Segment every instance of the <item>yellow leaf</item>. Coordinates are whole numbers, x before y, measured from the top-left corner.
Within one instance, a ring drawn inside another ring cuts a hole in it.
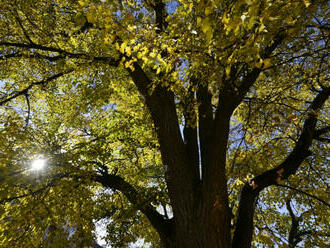
[[[310,6],[311,5],[311,1],[309,0],[303,0],[304,4],[305,4],[306,8]]]
[[[125,50],[127,55],[127,56],[131,56],[131,47],[127,46]]]
[[[87,19],[89,23],[95,23],[97,20],[96,15],[95,17],[94,13],[87,13]]]
[[[123,42],[120,47],[120,52],[123,53],[124,53],[127,45],[125,42]]]
[[[211,25],[209,21],[209,18],[205,18],[203,21],[202,26],[202,28],[201,26],[203,32],[206,33],[210,32],[211,30]]]
[[[78,1],[79,5],[81,5],[83,8],[86,4],[85,1]]]
[[[140,44],[137,45],[133,47],[133,51],[136,52],[139,50]]]
[[[263,63],[262,59],[261,61],[256,62],[255,66],[260,69],[261,68],[262,68]]]
[[[86,20],[85,16],[81,13],[79,13],[75,16],[74,21],[75,21],[77,25],[81,25],[85,24]]]
[[[262,22],[259,28],[259,32],[263,32],[263,31],[267,32],[267,31],[265,26]]]
[[[120,50],[119,44],[116,42],[115,45],[116,49],[119,50]]]
[[[128,61],[126,62],[125,63],[125,68],[126,68],[130,67],[131,63],[132,62]]]
[[[175,80],[179,79],[178,78],[178,73],[177,72],[173,72],[172,74],[172,78]]]
[[[197,26],[200,26],[202,19],[201,17],[197,17]]]
[[[195,4],[191,3],[190,2],[188,13],[192,13],[191,12],[193,8],[193,5]]]
[[[128,25],[127,29],[130,31],[133,31],[135,28],[135,26],[133,25]]]
[[[245,3],[248,5],[252,5],[253,4],[253,0],[245,0]]]
[[[230,65],[229,67],[228,65],[225,69],[226,79],[228,79],[230,75],[231,69]]]
[[[228,19],[226,12],[223,16],[222,21],[224,24],[228,25],[229,23],[229,17]]]
[[[237,185],[244,185],[245,183],[245,182],[239,179],[237,179]]]
[[[205,14],[206,16],[210,15],[212,11],[211,8],[212,7],[207,7],[205,10]]]
[[[132,72],[135,70],[135,69],[132,64],[129,66],[129,67]]]
[[[263,62],[263,67],[264,69],[268,68],[272,65],[271,61],[272,60],[268,58],[263,61],[264,63]]]

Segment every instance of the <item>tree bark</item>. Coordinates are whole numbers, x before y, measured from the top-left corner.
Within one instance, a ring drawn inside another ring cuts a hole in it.
[[[272,185],[276,185],[279,180],[287,179],[291,175],[295,174],[299,167],[306,158],[311,155],[309,149],[312,144],[313,139],[317,138],[316,133],[317,116],[316,112],[321,108],[330,96],[330,87],[322,89],[314,99],[307,110],[309,112],[307,118],[304,123],[302,132],[294,148],[284,161],[276,167],[265,172],[257,176],[244,185],[241,195],[239,207],[237,215],[238,217],[234,235],[232,248],[250,248],[254,229],[253,224],[254,206],[254,202],[258,194],[264,189]]]
[[[248,248],[251,246],[253,230],[254,229],[253,222],[254,215],[255,209],[256,198],[258,193],[254,192],[252,187],[247,182],[243,187],[240,198],[238,211],[237,216],[238,216],[236,224],[236,227],[232,244],[232,248]]]

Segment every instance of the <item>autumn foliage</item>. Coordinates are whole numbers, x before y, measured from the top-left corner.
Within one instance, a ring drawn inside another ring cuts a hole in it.
[[[180,248],[329,247],[328,182],[330,116],[329,51],[329,2],[322,0],[227,0],[197,1],[141,0],[28,0],[20,1],[0,0],[0,247],[95,247],[96,236],[100,234],[110,247],[128,247],[137,241],[153,247]],[[31,170],[30,165],[35,158],[45,158],[48,164],[42,171]]]

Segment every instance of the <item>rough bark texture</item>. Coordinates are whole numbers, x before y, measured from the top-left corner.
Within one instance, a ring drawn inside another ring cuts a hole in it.
[[[243,187],[241,194],[239,207],[238,212],[238,217],[233,241],[232,246],[234,248],[246,248],[250,247],[252,239],[253,227],[253,219],[257,194],[253,190],[251,186],[247,182]]]
[[[205,160],[205,173],[204,178],[208,178],[203,185],[201,181],[197,163],[198,150],[195,129],[186,125],[184,132],[185,137],[183,141],[180,133],[177,115],[174,103],[174,97],[172,93],[166,89],[157,86],[151,93],[146,90],[151,82],[139,66],[135,63],[135,70],[131,74],[133,80],[142,96],[143,96],[152,116],[160,145],[160,149],[166,173],[166,180],[174,216],[174,239],[170,247],[215,247],[224,248],[229,247],[230,241],[229,215],[228,198],[226,190],[225,159],[229,128],[229,115],[217,123],[222,127],[214,129],[219,131],[216,135],[217,139],[214,139],[213,144],[208,151]],[[214,128],[215,122],[211,122],[209,128]],[[211,102],[205,98],[207,105]]]

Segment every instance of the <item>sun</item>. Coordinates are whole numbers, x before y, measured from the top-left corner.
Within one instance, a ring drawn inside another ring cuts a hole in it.
[[[46,164],[46,160],[44,159],[39,158],[34,160],[33,159],[31,166],[32,170],[39,170],[43,169]]]

